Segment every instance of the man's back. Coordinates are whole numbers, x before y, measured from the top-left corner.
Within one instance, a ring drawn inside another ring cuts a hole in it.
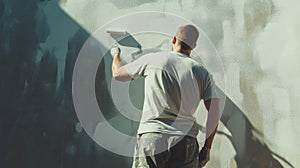
[[[204,90],[210,85],[211,77],[207,71],[195,61],[184,54],[172,51],[174,52],[161,52],[145,55],[138,59],[138,60],[126,65],[127,72],[134,77],[141,76],[145,76],[145,97],[141,121],[138,132],[140,134],[148,132],[158,132],[177,135],[188,135],[194,137],[197,135],[198,131],[195,120],[193,116],[201,99],[211,93],[205,93]]]

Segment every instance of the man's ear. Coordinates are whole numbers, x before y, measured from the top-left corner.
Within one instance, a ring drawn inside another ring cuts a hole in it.
[[[176,37],[174,36],[172,40],[172,44],[175,44],[176,42]]]

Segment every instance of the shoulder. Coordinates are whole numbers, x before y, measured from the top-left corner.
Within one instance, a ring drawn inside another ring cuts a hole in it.
[[[191,69],[194,75],[199,78],[203,79],[207,78],[211,76],[209,72],[204,66],[199,64],[194,64],[196,65],[193,65]]]
[[[172,52],[170,51],[161,51],[153,53],[150,54],[154,57],[158,57],[163,58],[168,57],[172,55]]]
[[[143,60],[150,63],[153,62],[163,62],[170,58],[170,55],[171,53],[167,51],[158,51],[160,52],[148,53],[146,54],[141,56],[141,57],[138,59]]]

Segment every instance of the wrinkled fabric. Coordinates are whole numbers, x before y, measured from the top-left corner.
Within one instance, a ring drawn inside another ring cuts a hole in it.
[[[158,133],[147,133],[139,135],[136,146],[134,156],[133,164],[132,168],[199,168],[199,163],[198,159],[199,147],[196,138],[191,137],[187,136],[182,136],[166,134]]]

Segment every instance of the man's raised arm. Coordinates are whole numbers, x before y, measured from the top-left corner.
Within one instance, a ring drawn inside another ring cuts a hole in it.
[[[112,67],[112,76],[113,76],[115,80],[122,81],[124,82],[132,80],[132,78],[127,72],[124,66],[122,66],[120,58],[120,48],[117,46],[113,46],[111,50],[111,54],[113,58]]]

